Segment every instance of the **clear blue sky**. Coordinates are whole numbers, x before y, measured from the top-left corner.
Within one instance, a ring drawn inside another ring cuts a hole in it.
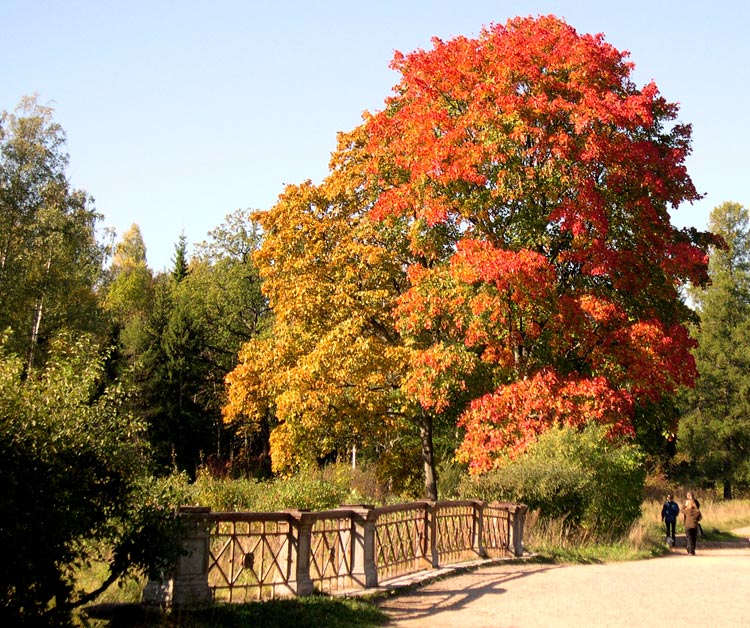
[[[38,93],[42,103],[55,106],[55,117],[67,132],[73,185],[92,194],[107,226],[121,234],[135,221],[143,232],[150,264],[156,271],[170,267],[175,244],[183,229],[190,244],[199,242],[231,212],[240,208],[270,208],[286,183],[323,179],[338,130],[349,130],[360,122],[362,110],[378,111],[397,79],[388,66],[394,52],[430,47],[431,36],[477,35],[482,26],[518,15],[557,14],[582,33],[602,33],[617,49],[630,51],[639,86],[654,78],[665,98],[681,104],[680,120],[694,124],[694,151],[687,165],[696,185],[707,197],[694,206],[683,207],[672,217],[676,225],[704,228],[711,209],[726,200],[750,203],[746,156],[750,140],[747,111],[750,98],[750,58],[747,47],[750,12],[746,1],[638,0],[611,3],[601,0],[520,1],[450,0],[380,0],[376,2],[295,0],[182,0],[1,0],[0,5],[0,109],[12,110],[23,95]]]

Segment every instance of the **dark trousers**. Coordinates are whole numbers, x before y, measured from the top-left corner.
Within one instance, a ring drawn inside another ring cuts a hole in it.
[[[694,555],[696,549],[698,528],[686,528],[685,533],[686,531],[687,550],[688,554]]]
[[[667,537],[671,537],[674,542],[675,540],[675,534],[676,522],[674,521],[667,521],[665,520],[666,531],[666,535]]]

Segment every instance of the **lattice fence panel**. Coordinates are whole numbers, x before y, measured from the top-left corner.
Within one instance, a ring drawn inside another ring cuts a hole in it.
[[[478,557],[473,547],[474,525],[474,508],[472,504],[466,505],[439,505],[436,509],[436,548],[440,564],[448,564]]]
[[[342,519],[325,519],[316,521],[313,526],[311,534],[310,577],[318,589],[325,592],[329,592],[350,587],[352,584],[351,580],[352,566],[352,520],[347,517]]]
[[[421,508],[390,512],[385,512],[379,515],[376,524],[376,563],[378,571],[379,579],[383,580],[423,569],[430,565],[427,561],[429,548],[428,528],[425,508]]]
[[[292,563],[293,542],[290,523],[286,521],[217,521],[211,533],[209,555],[208,582],[216,600],[236,602],[273,598],[295,594],[289,582],[294,578]]]
[[[484,508],[483,519],[483,546],[488,556],[493,557],[502,557],[512,555],[512,550],[510,546],[511,535],[510,531],[511,519],[507,508],[489,504]]]

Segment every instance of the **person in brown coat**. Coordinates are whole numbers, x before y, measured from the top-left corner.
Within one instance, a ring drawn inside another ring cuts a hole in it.
[[[686,501],[682,511],[686,537],[688,554],[695,555],[699,523],[702,519],[702,515],[694,500],[691,495]]]

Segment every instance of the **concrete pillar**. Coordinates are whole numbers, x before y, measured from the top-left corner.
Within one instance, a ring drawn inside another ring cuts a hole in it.
[[[378,586],[378,578],[376,560],[376,522],[377,518],[372,505],[343,505],[339,508],[352,511],[352,577],[353,583],[364,588],[373,588]]]
[[[313,522],[309,512],[301,511],[293,511],[292,514],[295,520],[296,536],[296,553],[293,554],[293,571],[295,574],[296,585],[295,590],[296,595],[301,596],[310,595],[314,593],[314,584],[310,576],[311,540],[311,533]]]
[[[429,555],[425,556],[431,568],[439,568],[440,564],[437,539],[437,506],[435,502],[427,502],[425,510],[425,514],[429,540]]]
[[[202,606],[212,602],[212,594],[208,584],[208,572],[210,529],[208,523],[199,515],[210,512],[210,508],[182,508],[181,513],[183,526],[181,536],[183,552],[176,565],[172,576],[163,580],[150,580],[144,589],[143,596],[144,603],[164,607],[189,608]]]
[[[473,520],[472,524],[473,532],[473,546],[474,550],[480,558],[486,558],[487,554],[485,550],[483,541],[484,511],[487,503],[483,501],[474,501],[473,512]]]
[[[523,536],[525,521],[525,516],[529,506],[522,504],[515,504],[510,506],[511,526],[511,543],[514,555],[517,557],[523,556]]]

